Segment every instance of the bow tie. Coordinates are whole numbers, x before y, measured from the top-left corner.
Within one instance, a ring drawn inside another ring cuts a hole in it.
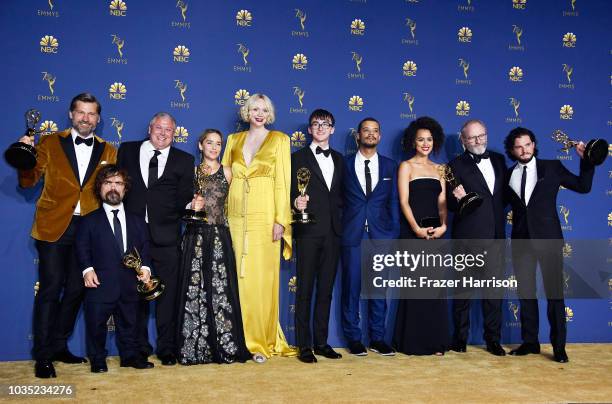
[[[479,155],[471,153],[470,153],[474,160],[476,164],[481,163],[479,162],[483,159],[489,159],[489,155],[488,151],[485,151],[485,152]]]
[[[80,136],[77,136],[75,140],[75,145],[84,144],[87,146],[92,146],[93,144],[94,139],[93,136],[85,139]]]
[[[327,150],[322,149],[320,146],[317,146],[316,149],[316,154],[320,154],[323,153],[325,157],[329,157],[330,153],[331,153],[331,149],[328,148]]]

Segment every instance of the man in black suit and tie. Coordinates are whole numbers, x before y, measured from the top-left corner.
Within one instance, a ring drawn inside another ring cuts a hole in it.
[[[299,350],[298,359],[306,363],[317,363],[316,355],[321,355],[331,359],[338,359],[342,357],[327,342],[330,310],[333,288],[337,270],[342,229],[341,219],[343,166],[341,154],[329,147],[329,138],[334,132],[335,119],[331,113],[322,109],[317,109],[310,115],[308,131],[312,136],[312,143],[292,154],[291,159],[292,175],[291,196],[294,208],[298,211],[306,210],[315,216],[316,222],[308,224],[294,223],[293,228],[296,254],[297,274],[296,308],[295,312],[297,343]],[[311,174],[305,196],[299,194],[297,182],[297,171],[302,168],[307,168]],[[314,355],[312,350],[313,340],[310,329],[311,305],[315,283],[317,287],[314,314]]]
[[[521,335],[523,342],[517,349],[512,350],[509,354],[520,356],[540,352],[539,336],[539,319],[538,302],[536,296],[536,267],[539,263],[547,299],[547,315],[550,326],[550,340],[553,347],[554,360],[561,363],[570,361],[565,350],[566,338],[566,326],[563,281],[563,259],[562,255],[563,235],[556,208],[556,199],[560,186],[581,193],[588,193],[591,189],[595,167],[582,157],[586,146],[581,141],[576,147],[576,153],[581,158],[579,176],[572,174],[557,160],[545,160],[537,159],[536,139],[534,133],[528,129],[518,127],[510,131],[505,140],[505,148],[507,156],[518,163],[508,170],[509,183],[506,189],[512,208],[513,215],[512,238],[512,255],[514,271],[518,284],[518,292],[520,300]],[[532,242],[526,240],[537,240]]]
[[[464,242],[458,241],[462,250],[486,249],[488,253],[486,270],[487,278],[503,276],[504,250],[501,243],[477,242],[473,239],[485,240],[505,239],[505,206],[504,197],[506,165],[502,154],[487,150],[487,129],[482,121],[474,119],[466,122],[461,129],[459,137],[466,151],[449,163],[455,177],[461,185],[453,190],[448,187],[447,203],[448,209],[454,213],[451,236],[456,240],[467,240]],[[491,290],[483,291],[482,307],[484,323],[484,338],[486,342],[487,351],[497,356],[504,356],[506,353],[500,344],[501,334],[501,295],[497,296]],[[461,290],[453,300],[452,307],[454,328],[453,339],[450,349],[459,352],[465,352],[469,331],[469,313],[473,290]],[[458,211],[458,200],[470,192],[476,192],[482,199],[482,204],[473,212],[461,215]],[[474,251],[475,254],[483,251]]]
[[[86,289],[85,304],[86,338],[87,354],[91,362],[91,372],[96,373],[107,372],[106,353],[107,320],[111,314],[114,318],[117,332],[117,340],[121,361],[120,367],[132,367],[138,369],[147,369],[155,366],[140,355],[138,343],[138,314],[140,307],[137,289],[137,277],[133,270],[124,267],[122,262],[125,252],[138,251],[143,263],[138,279],[147,282],[150,277],[149,235],[143,218],[125,211],[122,201],[130,186],[129,178],[127,172],[115,165],[108,165],[99,171],[95,183],[95,193],[102,203],[102,207],[89,214],[81,220],[76,243],[76,253]]]
[[[126,209],[143,217],[147,220],[151,241],[151,255],[153,268],[166,286],[164,293],[156,302],[157,347],[156,352],[163,365],[176,365],[176,319],[177,315],[176,298],[179,276],[178,271],[179,259],[181,220],[185,207],[193,197],[194,159],[192,155],[171,146],[176,128],[176,121],[169,113],[159,112],[151,119],[148,130],[149,139],[142,141],[122,143],[118,153],[118,165],[127,170],[132,180],[132,190],[125,200]],[[143,302],[144,309],[140,316],[141,322],[139,326],[141,352],[146,355],[153,352],[148,340],[148,302]]]

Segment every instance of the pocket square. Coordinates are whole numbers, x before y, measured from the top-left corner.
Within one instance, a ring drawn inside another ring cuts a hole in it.
[[[102,161],[101,160],[100,165],[105,165],[110,163],[106,161]]]
[[[382,181],[389,181],[393,178],[388,177],[386,177],[382,179],[384,180]]]

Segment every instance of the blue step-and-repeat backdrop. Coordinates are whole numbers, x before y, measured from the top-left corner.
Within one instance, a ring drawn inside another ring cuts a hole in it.
[[[401,131],[419,115],[431,115],[440,121],[449,137],[439,160],[444,162],[461,152],[456,133],[465,120],[478,117],[488,125],[490,149],[502,151],[502,139],[513,126],[526,126],[538,134],[540,157],[562,160],[571,171],[578,172],[578,160],[573,152],[566,154],[549,138],[553,130],[560,128],[576,139],[612,138],[612,56],[611,1],[605,0],[314,0],[261,1],[249,0],[96,0],[4,0],[0,5],[3,104],[2,134],[6,147],[24,132],[24,111],[34,107],[43,113],[39,128],[45,132],[65,129],[69,124],[67,111],[71,97],[83,91],[93,92],[102,102],[102,121],[96,133],[114,144],[145,137],[150,116],[165,109],[178,119],[175,146],[195,154],[197,137],[205,127],[217,127],[227,134],[243,128],[236,111],[251,93],[264,92],[276,103],[277,120],[273,127],[289,134],[294,151],[308,143],[307,116],[318,106],[332,111],[338,120],[331,146],[347,154],[356,149],[350,133],[362,117],[373,116],[382,121],[381,153],[401,161]],[[1,161],[0,294],[0,361],[30,358],[32,306],[37,279],[37,255],[29,233],[39,189],[19,190],[15,171]],[[597,170],[592,192],[587,196],[561,189],[557,206],[566,238],[608,239],[612,244],[612,158]],[[612,297],[595,300],[566,300],[569,342],[612,342]],[[282,265],[281,322],[290,341],[294,340],[293,316],[295,283],[293,263]],[[503,343],[520,342],[517,300],[504,301]],[[336,290],[330,329],[330,344],[343,346],[339,320],[339,295]],[[75,353],[84,354],[84,322],[81,316],[70,344]],[[478,307],[474,307],[470,343],[481,343],[482,321]],[[541,341],[548,341],[545,306],[541,303]]]

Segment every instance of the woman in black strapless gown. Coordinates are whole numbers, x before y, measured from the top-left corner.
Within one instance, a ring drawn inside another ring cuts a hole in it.
[[[437,152],[441,148],[444,138],[442,127],[433,118],[421,117],[411,123],[404,133],[404,148],[415,151],[415,156],[400,165],[398,177],[400,202],[404,219],[402,224],[401,239],[433,239],[443,237],[446,230],[446,206],[444,182],[439,179],[438,165],[429,160],[429,154],[433,151]],[[449,342],[448,307],[445,295],[443,294],[437,299],[404,299],[399,301],[393,339],[394,346],[398,351],[408,355],[443,355],[448,349]],[[423,218],[439,218],[440,226],[427,228],[421,227]]]

